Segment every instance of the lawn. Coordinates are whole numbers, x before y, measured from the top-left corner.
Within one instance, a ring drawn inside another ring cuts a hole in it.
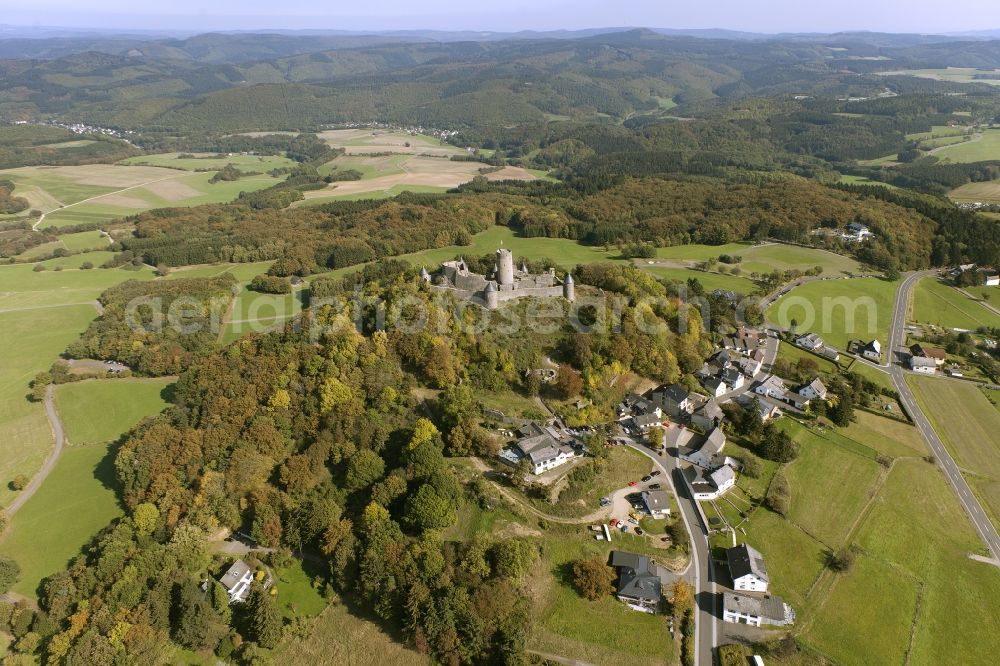
[[[82,251],[98,249],[105,249],[109,244],[108,240],[99,230],[90,231],[60,235],[59,239],[62,244],[67,250],[74,251]]]
[[[960,468],[971,471],[963,474],[971,487],[983,502],[995,525],[1000,524],[1000,439],[996,436],[1000,431],[1000,413],[974,384],[937,378],[911,376],[908,381],[920,406]]]
[[[137,424],[142,418],[159,413],[170,404],[164,399],[165,390],[174,380],[161,378],[151,379],[131,379],[116,379],[90,380],[61,385],[56,390],[56,405],[64,425],[69,445],[77,445],[113,441]]]
[[[274,570],[275,577],[274,586],[277,590],[277,597],[278,605],[284,615],[289,618],[296,616],[314,617],[320,614],[327,605],[326,601],[317,589],[313,587],[312,582],[316,576],[322,574],[317,570],[317,563],[294,559],[290,567]]]
[[[44,577],[64,569],[67,564],[96,533],[121,513],[115,488],[114,453],[106,444],[66,448],[51,474],[39,490],[14,517],[0,544],[0,553],[16,560],[22,568],[22,577],[13,588],[15,592],[34,597],[39,583]]]
[[[983,130],[981,139],[942,148],[935,155],[943,162],[974,162],[994,160],[1000,159],[1000,128],[989,128]]]
[[[824,568],[826,549],[822,544],[791,522],[765,509],[758,509],[745,526],[745,540],[764,555],[773,591],[782,596],[801,613],[808,591]],[[743,540],[744,536],[740,535],[737,540]]]
[[[847,184],[870,185],[877,185],[889,188],[890,189],[899,189],[894,185],[876,180],[872,180],[867,177],[843,174],[840,178],[840,182]],[[896,154],[890,157],[895,158]]]
[[[856,361],[849,366],[849,371],[859,375],[883,388],[894,389],[894,385],[891,378],[888,373],[880,370],[860,361]]]
[[[775,301],[767,310],[766,315],[768,320],[782,327],[790,327],[792,320],[797,322],[796,333],[818,332],[828,345],[844,351],[850,341],[856,339],[869,340],[876,336],[885,348],[895,295],[899,282],[890,282],[876,278],[855,278],[849,279],[823,280],[805,283]]]
[[[610,595],[596,602],[586,601],[572,586],[571,564],[577,559],[595,556],[602,559],[607,558],[610,547],[607,543],[594,541],[586,536],[554,535],[542,541],[542,567],[545,572],[536,589],[541,599],[538,624],[529,641],[529,647],[592,663],[611,664],[659,665],[672,660],[673,642],[666,628],[664,616],[632,611]]]
[[[794,365],[798,363],[800,359],[805,359],[815,362],[819,372],[825,374],[835,374],[839,373],[839,367],[836,363],[826,358],[815,354],[787,342],[780,341],[778,351],[778,358],[784,359]]]
[[[923,278],[918,284],[913,296],[911,320],[919,323],[932,324],[946,328],[972,330],[982,326],[1000,327],[1000,316],[946,284],[934,278]]]
[[[870,497],[881,469],[877,462],[835,445],[811,432],[803,430],[794,436],[800,448],[800,456],[786,468],[785,473],[791,488],[791,497],[789,519],[832,551],[841,547],[854,520]]]
[[[859,409],[855,411],[855,420],[846,428],[837,430],[837,433],[863,444],[881,453],[892,457],[923,456],[928,453],[927,446],[919,432],[914,426],[895,419],[876,415]]]

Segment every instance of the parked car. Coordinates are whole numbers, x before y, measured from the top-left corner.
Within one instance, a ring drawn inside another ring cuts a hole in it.
[[[623,533],[627,533],[629,528],[627,524],[621,524],[621,530]]]
[[[634,487],[638,485],[638,482],[636,481],[631,481],[629,484],[630,487]]]
[[[634,529],[634,533],[639,536],[643,535],[643,530],[639,527],[635,527]]]
[[[661,472],[660,470],[655,470],[650,473],[651,478],[652,477],[660,476]]]
[[[617,525],[619,521],[616,519],[612,519],[610,522],[610,526],[611,528],[615,528]]]
[[[641,481],[644,483],[650,481],[652,477],[651,475],[647,475],[643,477],[642,477]]]
[[[628,522],[636,525],[638,524],[638,520],[632,517],[631,516],[628,520]]]
[[[649,489],[654,490],[660,490],[661,488],[661,484],[657,483],[656,483],[648,485]]]
[[[607,497],[601,498],[600,503],[600,507],[605,507],[611,504],[611,499]]]

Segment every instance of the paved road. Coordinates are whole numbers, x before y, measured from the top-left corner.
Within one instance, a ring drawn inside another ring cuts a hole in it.
[[[941,467],[947,479],[980,536],[986,544],[994,560],[1000,562],[1000,537],[962,475],[957,465],[919,407],[906,381],[903,366],[893,360],[893,355],[905,348],[905,324],[911,288],[922,278],[934,274],[933,270],[907,274],[897,293],[890,330],[889,361],[891,365],[889,372],[902,401]]]
[[[663,458],[652,453],[645,447],[634,443],[626,444],[651,459],[662,475],[670,480],[672,492],[690,538],[696,604],[697,610],[695,628],[695,663],[699,666],[713,666],[713,651],[717,641],[720,612],[717,608],[718,595],[715,585],[714,570],[709,547],[707,528],[698,517],[694,499],[690,497],[679,474],[677,458],[673,458],[673,465],[668,468]]]
[[[44,401],[44,407],[54,435],[55,445],[42,467],[14,500],[5,510],[10,518],[34,495],[51,472],[63,450],[65,440],[63,427],[54,404],[54,385],[48,385]]]

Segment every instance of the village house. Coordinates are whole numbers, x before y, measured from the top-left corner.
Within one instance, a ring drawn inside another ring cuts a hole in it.
[[[876,338],[870,342],[864,344],[859,350],[861,355],[865,358],[874,362],[879,363],[881,362],[881,348],[880,343]]]
[[[748,355],[758,348],[763,339],[759,331],[745,326],[741,326],[734,335],[724,337],[722,342],[725,349],[732,350],[744,355]]]
[[[692,430],[672,425],[667,431],[666,438],[668,447],[675,447],[682,459],[700,467],[709,468],[714,468],[724,463],[724,459],[721,455],[726,443],[726,437],[721,428],[716,427],[706,436],[699,435]]]
[[[646,415],[653,414],[659,419],[662,415],[662,411],[661,407],[650,400],[640,395],[634,393],[627,395],[619,409],[620,413],[630,412],[635,415]]]
[[[736,476],[734,470],[730,465],[726,464],[710,472],[704,469],[694,466],[690,466],[683,469],[682,474],[695,500],[704,501],[710,501],[716,499],[735,485]]]
[[[661,417],[654,413],[640,415],[634,416],[627,420],[626,424],[632,429],[640,432],[645,433],[651,428],[662,424]]]
[[[714,377],[706,380],[703,384],[710,397],[716,398],[720,397],[726,393],[728,389],[727,384],[720,378]]]
[[[642,492],[641,496],[644,505],[647,511],[652,517],[657,518],[665,517],[670,515],[670,502],[668,492],[661,490],[648,490]]]
[[[769,401],[757,399],[753,394],[745,394],[737,397],[737,402],[745,409],[756,409],[762,423],[766,423],[771,420],[780,417],[782,413],[778,407]]]
[[[710,400],[692,414],[691,418],[691,422],[698,427],[706,431],[710,431],[720,426],[726,416],[716,400]]]
[[[783,381],[780,377],[773,375],[768,375],[754,388],[754,392],[759,395],[780,400],[785,400],[785,395],[788,391]]]
[[[219,580],[219,581],[227,591],[230,603],[241,603],[245,600],[248,593],[254,580],[254,573],[244,561],[240,560],[236,560]]]
[[[915,372],[927,374],[936,374],[938,364],[935,359],[922,356],[914,356],[916,355],[910,357],[910,368]]]
[[[983,273],[983,286],[1000,286],[1000,273],[993,271],[987,271]]]
[[[616,569],[618,576],[616,590],[616,595],[618,599],[626,603],[632,609],[649,613],[655,613],[659,606],[662,593],[662,583],[657,573],[655,563],[647,556],[621,551],[612,551],[609,562],[610,566]]]
[[[691,393],[680,384],[673,384],[660,386],[651,393],[650,400],[655,404],[663,409],[666,413],[675,418],[689,414],[693,411],[694,405]]]
[[[783,626],[793,624],[795,620],[795,614],[792,608],[779,596],[755,596],[739,593],[723,592],[723,620],[727,622],[754,626],[769,625]]]
[[[730,367],[722,372],[721,379],[730,390],[735,390],[741,388],[745,383],[745,378],[742,372],[737,367]]]
[[[533,474],[538,475],[564,464],[572,459],[575,453],[571,447],[560,442],[558,435],[553,429],[548,427],[544,428],[534,423],[530,423],[518,430],[522,438],[499,454],[500,458],[509,463],[515,465],[526,459]]]
[[[796,339],[795,344],[800,347],[812,351],[818,351],[825,346],[824,340],[817,333],[810,333]]]
[[[828,392],[826,387],[818,377],[799,389],[798,393],[808,400],[816,399],[825,400]]]
[[[769,579],[763,556],[757,550],[745,544],[740,545],[726,550],[727,561],[734,589],[740,591],[766,592],[768,587]]]

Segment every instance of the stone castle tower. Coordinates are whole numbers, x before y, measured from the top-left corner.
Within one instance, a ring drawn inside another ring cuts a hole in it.
[[[496,255],[497,259],[496,263],[497,267],[496,280],[501,290],[513,288],[514,282],[514,265],[512,253],[508,250],[502,248],[497,250]]]
[[[563,297],[570,302],[575,302],[575,285],[571,274],[567,272],[566,277],[563,283]]]

